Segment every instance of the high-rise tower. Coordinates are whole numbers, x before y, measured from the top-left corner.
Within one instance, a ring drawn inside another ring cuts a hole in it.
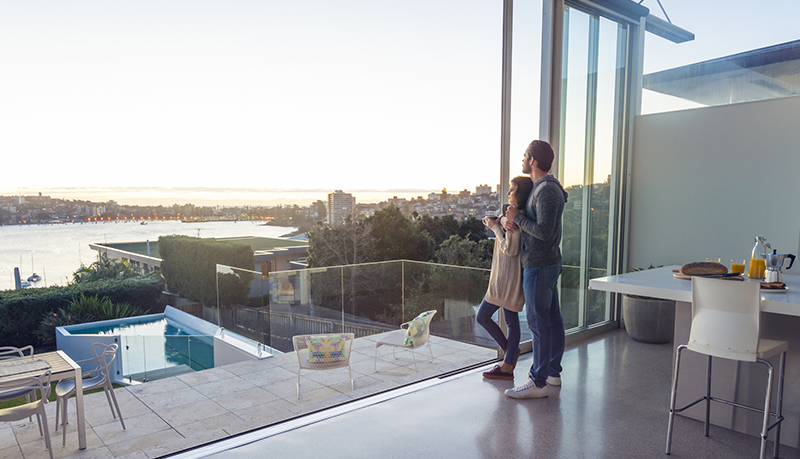
[[[353,214],[355,209],[355,198],[350,193],[345,193],[341,190],[337,190],[328,194],[327,205],[327,219],[329,226],[338,226],[342,224],[347,216]]]

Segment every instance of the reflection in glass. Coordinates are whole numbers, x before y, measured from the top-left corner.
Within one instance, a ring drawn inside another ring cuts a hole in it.
[[[251,276],[247,289],[243,282],[247,271],[236,268],[219,273],[219,302],[216,308],[203,307],[205,319],[211,318],[227,329],[284,352],[293,351],[291,336],[305,334],[334,333],[354,333],[357,338],[393,331],[422,312],[433,309],[439,311],[431,325],[432,333],[437,336],[494,348],[493,341],[476,323],[475,316],[488,284],[489,270],[409,261],[395,261],[287,271],[270,272],[268,276]]]
[[[621,127],[627,35],[626,26],[566,6],[564,16],[564,42],[562,71],[561,134],[559,157],[559,177],[570,195],[563,214],[561,297],[562,313],[566,328],[582,328],[612,320],[608,294],[588,290],[589,279],[607,275],[611,260],[609,240],[613,218],[613,197],[611,184],[615,182],[614,170]]]

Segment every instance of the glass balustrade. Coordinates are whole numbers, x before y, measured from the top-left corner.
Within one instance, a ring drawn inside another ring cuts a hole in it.
[[[157,335],[120,336],[122,374],[125,381],[130,383],[145,382],[214,367],[214,346],[213,337],[201,335],[187,335],[179,334]]]
[[[488,285],[489,270],[402,260],[396,261],[274,272],[264,275],[258,272],[217,265],[218,305],[204,307],[203,318],[220,326],[283,352],[293,352],[292,336],[304,334],[337,333],[354,333],[357,338],[382,334],[395,330],[424,311],[437,310],[431,326],[431,334],[455,342],[494,348],[494,341],[476,324],[475,315]]]

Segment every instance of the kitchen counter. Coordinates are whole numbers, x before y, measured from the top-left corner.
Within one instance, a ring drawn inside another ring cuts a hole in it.
[[[672,270],[680,268],[679,264],[665,267],[589,280],[589,289],[666,299],[684,302],[691,302],[691,280],[674,278]],[[800,275],[783,274],[782,278],[788,289],[782,292],[773,292],[762,289],[762,312],[788,315],[800,317]],[[745,278],[745,282],[756,282],[758,281]]]
[[[783,408],[784,419],[781,432],[781,444],[796,448],[800,446],[800,333],[800,275],[783,274],[782,278],[788,289],[782,292],[761,291],[761,338],[789,341],[787,358]],[[672,347],[687,343],[691,326],[691,280],[674,278],[672,270],[681,267],[676,265],[595,279],[589,281],[589,288],[594,290],[676,300],[675,325]],[[714,358],[712,378],[712,395],[751,406],[763,406],[766,374],[764,365]],[[706,357],[692,352],[684,352],[682,356],[677,405],[682,406],[705,394]],[[711,424],[759,437],[761,415],[729,406],[716,403],[711,408]],[[702,403],[681,413],[687,417],[702,420],[705,415]],[[777,379],[778,358],[769,360],[774,365]],[[775,406],[776,385],[773,391],[773,411]],[[664,405],[665,424],[667,418],[668,406]],[[665,368],[665,374],[672,375],[672,368]],[[746,278],[745,282],[758,282]]]

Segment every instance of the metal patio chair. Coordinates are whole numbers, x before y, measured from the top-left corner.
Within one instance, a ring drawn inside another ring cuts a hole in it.
[[[411,351],[414,364],[415,371],[418,371],[414,350],[420,348],[427,343],[431,358],[430,362],[433,363],[434,359],[429,340],[430,334],[430,323],[437,311],[431,310],[419,314],[415,319],[401,324],[400,329],[395,331],[391,332],[377,342],[375,350],[374,371],[377,371],[378,348],[382,346],[392,346],[393,356],[396,360],[395,349],[407,349]]]
[[[10,399],[26,397],[27,403],[9,408],[0,409],[0,422],[5,422],[16,421],[36,415],[39,423],[40,431],[40,435],[44,436],[45,442],[51,459],[53,459],[52,447],[47,423],[45,405],[50,393],[50,384],[51,374],[50,370],[45,370],[41,375],[34,377],[26,377],[4,382],[0,382],[0,394],[18,395]],[[29,394],[33,394],[34,402],[27,398]],[[41,396],[37,400],[35,394],[38,390]]]
[[[110,366],[116,356],[118,344],[111,344],[93,343],[92,348],[95,357],[75,362],[79,364],[91,362],[95,362],[96,368],[90,371],[83,372],[82,387],[83,391],[102,387],[107,398],[112,414],[116,420],[118,414],[121,425],[125,430],[125,424],[116,399],[110,377]],[[75,378],[60,380],[55,389],[57,398],[56,413],[56,432],[58,428],[59,411],[61,411],[62,433],[62,444],[65,444],[66,433],[68,398],[76,393]]]

